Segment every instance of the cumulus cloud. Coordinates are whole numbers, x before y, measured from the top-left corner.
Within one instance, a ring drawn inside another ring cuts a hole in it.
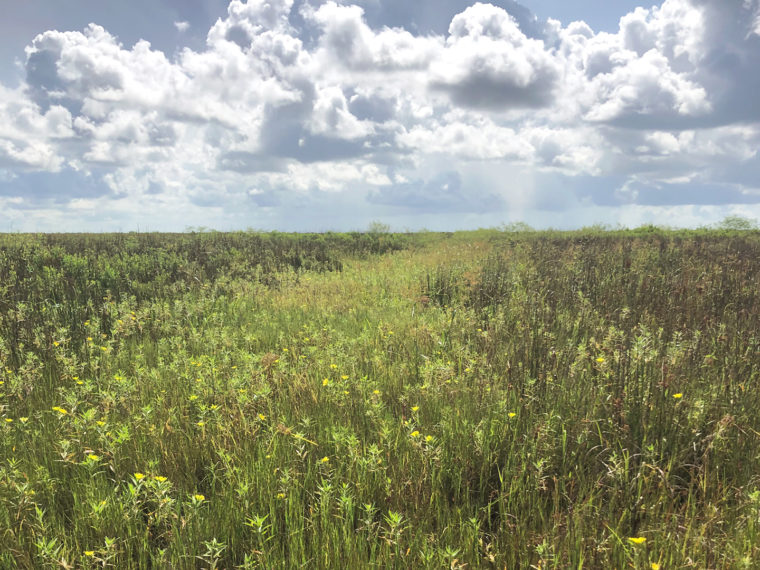
[[[446,48],[431,67],[431,87],[447,92],[457,105],[495,111],[512,107],[542,107],[551,103],[559,72],[557,62],[546,49],[542,40],[530,39],[520,30],[515,19],[502,9],[489,4],[477,3],[454,17],[449,28]]]
[[[318,26],[322,33],[319,43],[321,54],[327,61],[339,63],[355,71],[363,72],[383,70],[418,69],[426,68],[439,48],[441,43],[439,39],[416,36],[403,29],[395,28],[387,28],[377,31],[371,29],[364,20],[364,9],[356,5],[340,5],[330,0],[315,10],[306,7],[304,11],[307,18]]]
[[[479,121],[472,122],[458,121],[442,121],[435,125],[418,125],[399,135],[398,142],[405,147],[420,152],[443,154],[473,160],[518,159],[527,160],[532,156],[534,150],[529,142],[519,137],[513,128],[501,127],[482,117]]]
[[[582,190],[561,190],[572,181],[596,180],[589,199],[595,204],[674,204],[690,198],[684,183],[700,184],[694,203],[760,203],[749,182],[757,169],[760,134],[760,2],[756,0],[664,0],[660,5],[622,15],[617,33],[597,33],[584,23],[540,22],[515,2],[476,3],[457,12],[448,0],[439,7],[448,22],[422,27],[387,18],[395,27],[381,25],[376,4],[344,1],[231,0],[225,15],[209,28],[203,49],[184,48],[169,56],[143,40],[129,46],[95,23],[80,31],[49,30],[31,39],[25,55],[26,83],[15,90],[0,85],[0,176],[7,199],[51,198],[18,177],[46,174],[89,189],[86,196],[69,193],[79,212],[94,200],[127,200],[195,210],[215,203],[222,220],[244,212],[287,208],[290,200],[325,205],[326,196],[353,196],[367,207],[401,208],[411,212],[497,212],[521,203],[549,209],[584,200]],[[407,8],[398,2],[385,10],[420,17],[423,3]],[[529,174],[505,181],[505,171]],[[189,23],[175,22],[178,32],[188,31]]]
[[[621,18],[619,33],[571,37],[568,29],[563,37],[569,63],[585,72],[588,82],[580,82],[595,96],[587,101],[586,113],[589,120],[616,122],[626,127],[649,129],[664,125],[676,129],[712,127],[742,120],[756,121],[760,116],[760,110],[750,93],[760,87],[760,80],[754,71],[760,63],[760,39],[751,32],[758,3],[741,0],[667,0],[649,9],[639,8]]]
[[[0,151],[0,168],[17,168],[25,170],[45,170],[55,172],[61,169],[63,160],[56,148],[58,142],[72,136],[71,115],[68,110],[60,106],[51,106],[44,113],[18,90],[10,90],[0,86]]]
[[[633,127],[650,128],[658,122],[676,117],[701,115],[710,111],[711,106],[707,98],[706,90],[683,75],[673,72],[666,57],[656,50],[652,49],[639,56],[629,57],[624,53],[617,56],[613,69],[609,72],[597,75],[591,82],[591,87],[598,97],[585,116],[586,120],[595,121],[617,122]]]

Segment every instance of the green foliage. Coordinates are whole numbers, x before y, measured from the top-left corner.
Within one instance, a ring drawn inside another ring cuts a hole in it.
[[[516,233],[522,233],[533,232],[536,230],[528,224],[524,222],[511,222],[513,223],[506,224],[502,226],[501,230],[505,232]]]
[[[375,220],[369,224],[368,229],[368,233],[373,234],[385,234],[390,233],[390,227],[389,225],[377,220]]]
[[[757,220],[735,215],[728,215],[721,222],[717,224],[717,229],[736,231],[745,231],[758,229]]]
[[[760,336],[760,237],[754,232],[670,232],[657,227],[615,231],[539,232],[522,229],[414,236],[380,232],[312,235],[200,232],[189,234],[0,236],[0,564],[1,568],[653,568],[751,568],[760,557]]]

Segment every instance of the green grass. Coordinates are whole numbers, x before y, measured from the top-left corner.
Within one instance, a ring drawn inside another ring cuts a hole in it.
[[[760,236],[751,232],[480,232],[469,234],[295,236],[246,234],[107,236],[4,236],[0,242],[0,459],[0,568],[653,568],[752,568],[760,557],[760,354]]]

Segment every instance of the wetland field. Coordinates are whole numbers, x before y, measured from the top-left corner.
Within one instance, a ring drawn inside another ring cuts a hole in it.
[[[0,234],[0,568],[231,569],[360,568],[558,568],[678,569],[758,568],[760,548],[760,231],[668,231],[649,227],[636,230],[556,232],[358,233]]]

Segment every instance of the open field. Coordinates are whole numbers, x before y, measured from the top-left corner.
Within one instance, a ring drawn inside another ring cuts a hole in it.
[[[285,234],[4,235],[0,237],[0,562],[1,568],[700,568],[754,568],[760,559],[760,239],[758,232],[652,232],[633,232],[289,235]]]

